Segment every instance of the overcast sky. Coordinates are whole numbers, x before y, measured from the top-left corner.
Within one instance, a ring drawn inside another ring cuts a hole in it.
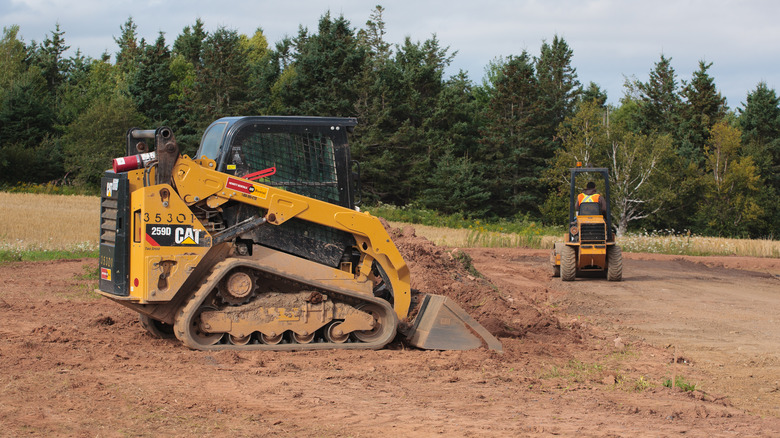
[[[386,38],[390,44],[401,44],[407,35],[415,41],[423,41],[436,34],[442,46],[458,52],[448,74],[464,69],[475,82],[481,81],[485,66],[496,57],[520,54],[524,49],[537,56],[543,40],[551,41],[555,35],[562,36],[573,50],[573,63],[581,83],[595,82],[608,92],[610,102],[616,103],[623,94],[624,77],[635,77],[644,82],[662,53],[671,59],[679,80],[687,80],[698,67],[698,60],[714,63],[709,72],[732,109],[742,107],[747,95],[762,80],[775,89],[780,86],[780,0],[525,0],[509,1],[487,0],[408,1],[308,0],[245,1],[159,0],[135,1],[101,0],[0,0],[0,25],[20,25],[20,35],[26,43],[44,40],[59,22],[67,44],[96,59],[105,51],[113,55],[118,50],[114,41],[128,17],[132,16],[139,36],[152,43],[162,30],[170,47],[184,27],[201,18],[208,32],[223,26],[250,35],[260,26],[272,46],[285,36],[295,36],[300,25],[316,33],[318,19],[328,11],[335,16],[342,14],[356,28],[363,27],[375,5],[380,4],[385,8]]]

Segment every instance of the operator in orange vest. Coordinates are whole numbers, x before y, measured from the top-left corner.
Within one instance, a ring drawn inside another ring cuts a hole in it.
[[[599,204],[600,210],[602,215],[606,215],[606,203],[605,199],[596,192],[596,187],[595,183],[591,181],[587,183],[586,188],[583,192],[579,194],[576,207],[577,212],[579,212],[579,207],[581,203],[586,202],[595,202]]]

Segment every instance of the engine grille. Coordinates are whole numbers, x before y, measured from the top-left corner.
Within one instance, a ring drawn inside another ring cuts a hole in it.
[[[99,263],[100,274],[99,287],[101,291],[121,296],[128,296],[129,240],[128,233],[130,229],[129,214],[130,205],[129,184],[126,174],[116,174],[111,171],[107,171],[101,180],[101,192]]]
[[[597,241],[601,242],[606,241],[606,223],[585,223],[580,225],[580,236],[581,242]]]

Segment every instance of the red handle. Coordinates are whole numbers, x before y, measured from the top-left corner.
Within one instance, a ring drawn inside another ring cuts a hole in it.
[[[255,180],[263,178],[274,175],[276,172],[276,166],[269,168],[252,173],[243,176],[242,178],[249,180]]]

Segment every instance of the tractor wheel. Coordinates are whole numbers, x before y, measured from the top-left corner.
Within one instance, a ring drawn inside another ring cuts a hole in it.
[[[561,252],[561,247],[566,245],[560,243],[555,243],[554,248],[550,256],[550,262],[552,266],[553,270],[553,277],[560,277],[560,265],[556,263],[556,255]]]
[[[607,281],[621,281],[622,279],[623,266],[622,251],[618,245],[612,245],[607,247]]]
[[[560,275],[562,281],[574,281],[576,274],[576,251],[574,247],[565,245],[561,249],[561,256]]]

